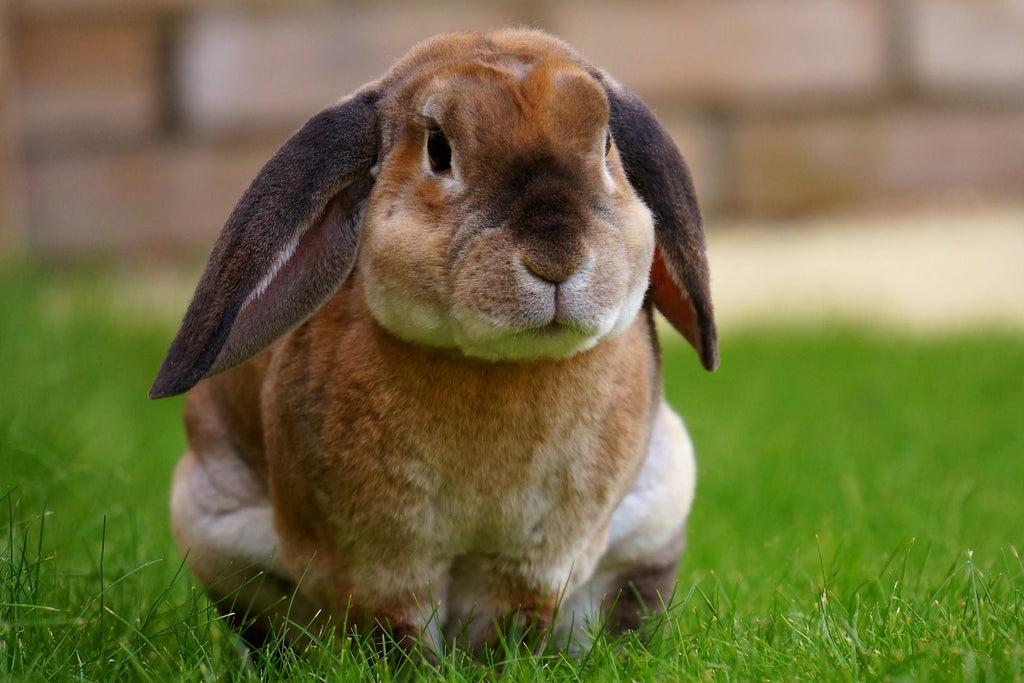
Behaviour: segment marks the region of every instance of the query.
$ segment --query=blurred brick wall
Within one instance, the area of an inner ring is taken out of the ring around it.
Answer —
[[[205,250],[244,187],[277,146],[308,116],[382,71],[416,41],[437,32],[528,23],[556,32],[641,94],[654,107],[691,163],[703,206],[710,219],[723,215],[768,216],[934,202],[1024,199],[1024,2],[1017,0],[703,0],[691,1],[531,0],[328,2],[276,0],[0,0],[0,244],[27,240],[40,254],[172,254]]]

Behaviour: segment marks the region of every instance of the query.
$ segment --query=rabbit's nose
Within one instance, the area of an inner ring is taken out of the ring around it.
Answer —
[[[539,279],[557,285],[564,283],[585,267],[588,261],[585,255],[574,257],[545,258],[527,253],[522,253],[519,258],[527,270]]]

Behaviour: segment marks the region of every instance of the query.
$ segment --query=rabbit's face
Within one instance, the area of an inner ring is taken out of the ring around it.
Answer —
[[[496,361],[572,356],[627,328],[643,304],[654,248],[652,215],[628,183],[608,128],[609,106],[605,92],[592,76],[570,61],[506,55],[491,60],[482,59],[424,75],[398,91],[399,108],[412,113],[398,119],[390,133],[393,143],[381,163],[365,218],[359,264],[370,309],[378,322],[400,338]]]
[[[334,296],[351,303],[362,294],[374,320],[399,338],[480,358],[511,361],[573,356],[628,328],[643,305],[658,309],[693,346],[706,370],[717,368],[718,354],[701,218],[690,173],[670,137],[639,98],[559,40],[536,30],[512,29],[486,34],[449,34],[424,41],[380,78],[310,118],[269,160],[235,206],[215,244],[184,319],[149,393],[155,398],[184,393],[202,379],[245,362],[303,323]],[[352,286],[338,293],[353,272]]]

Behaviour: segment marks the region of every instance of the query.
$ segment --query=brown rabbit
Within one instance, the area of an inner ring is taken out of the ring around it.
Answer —
[[[547,632],[554,619],[567,631],[601,623],[619,632],[637,626],[645,610],[660,610],[673,587],[695,480],[693,452],[684,426],[663,399],[653,309],[658,308],[690,342],[709,371],[719,362],[701,221],[689,173],[673,142],[639,99],[562,42],[536,30],[505,30],[492,33],[443,35],[420,44],[381,78],[311,118],[265,165],[226,222],[150,394],[154,399],[189,391],[184,415],[189,447],[173,478],[173,534],[197,577],[255,645],[286,616],[300,625],[319,617],[361,632],[387,631],[402,647],[421,641],[435,648],[460,637],[479,650],[509,625]]]

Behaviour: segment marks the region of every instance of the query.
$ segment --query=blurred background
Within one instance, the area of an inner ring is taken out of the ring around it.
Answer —
[[[896,678],[1020,680],[1024,446],[1024,0],[459,0],[445,3],[420,0],[0,0],[0,385],[0,662],[0,678],[117,680],[217,677],[235,652],[226,638],[210,652],[190,623],[211,624],[180,567],[165,506],[176,456],[184,448],[179,399],[148,402],[147,389],[183,313],[206,254],[239,195],[276,148],[311,115],[382,72],[416,42],[438,32],[527,24],[551,30],[640,94],[655,110],[691,165],[705,222],[723,366],[710,376],[676,334],[662,335],[667,396],[685,417],[698,451],[700,480],[680,585],[703,585],[684,630],[706,638],[671,650],[705,650],[730,679]],[[779,647],[762,656],[717,654],[730,638],[743,647]],[[757,662],[812,662],[807,669],[741,668]]]
[[[179,264],[200,261],[239,195],[274,149],[311,114],[381,73],[415,42],[438,32],[527,23],[559,34],[644,97],[668,128],[691,165],[706,219],[719,309],[724,317],[772,313],[781,303],[823,312],[845,307],[868,314],[889,309],[902,319],[905,303],[929,320],[967,315],[1024,318],[1024,210],[1024,3],[1017,0],[735,0],[729,1],[489,0],[460,2],[269,0],[0,0],[0,251],[56,263]]]

